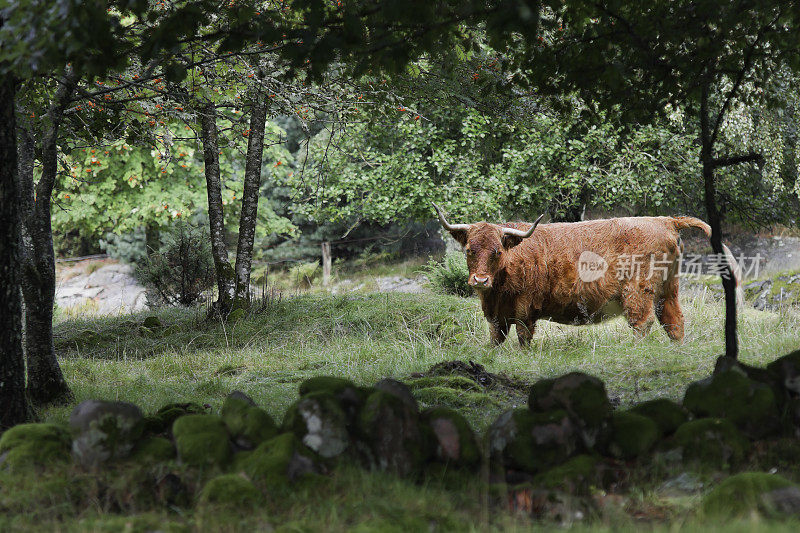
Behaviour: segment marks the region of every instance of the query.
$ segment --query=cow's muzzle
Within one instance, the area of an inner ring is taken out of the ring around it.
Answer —
[[[469,285],[476,289],[486,289],[491,287],[491,277],[487,275],[485,276],[481,276],[474,274],[472,274],[469,279]]]

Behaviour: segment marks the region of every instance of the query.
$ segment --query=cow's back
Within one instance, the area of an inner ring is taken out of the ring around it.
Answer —
[[[644,291],[660,294],[667,277],[675,274],[676,260],[680,252],[678,235],[669,217],[623,217],[572,223],[556,223],[540,225],[530,237],[511,250],[511,256],[507,269],[511,292],[528,292],[534,296],[533,306],[539,310],[540,314],[561,322],[573,322],[595,316],[604,309],[617,303],[630,291]],[[656,268],[650,276],[651,258]]]

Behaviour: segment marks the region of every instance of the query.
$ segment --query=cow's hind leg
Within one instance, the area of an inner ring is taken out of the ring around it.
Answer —
[[[678,342],[682,341],[684,336],[684,318],[679,301],[678,288],[678,279],[675,278],[668,284],[666,293],[663,300],[656,310],[658,319],[664,329],[671,340]]]
[[[655,320],[653,296],[641,290],[632,290],[623,296],[622,301],[623,310],[626,317],[631,328],[640,336],[646,335]]]

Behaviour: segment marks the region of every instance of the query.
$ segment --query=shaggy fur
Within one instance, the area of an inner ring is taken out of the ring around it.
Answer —
[[[657,318],[671,339],[679,342],[684,336],[684,319],[678,297],[679,279],[679,258],[682,248],[678,229],[700,228],[710,237],[710,227],[703,221],[690,217],[625,217],[572,223],[541,224],[528,239],[502,235],[503,226],[527,231],[531,224],[523,223],[493,224],[482,222],[471,224],[468,230],[451,231],[452,236],[465,247],[469,272],[469,282],[479,294],[484,314],[490,325],[492,342],[500,344],[505,340],[511,325],[515,324],[520,345],[526,346],[532,337],[537,319],[547,319],[566,324],[589,324],[623,313],[631,327],[639,334],[645,334]],[[609,265],[600,279],[586,282],[580,278],[578,268],[579,258],[585,250],[601,256]],[[635,255],[639,273],[625,264]],[[726,247],[729,264],[737,274],[732,255]]]

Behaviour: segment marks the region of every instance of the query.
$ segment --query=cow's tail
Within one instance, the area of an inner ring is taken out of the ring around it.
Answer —
[[[723,250],[736,283],[736,295],[737,305],[743,306],[744,302],[744,292],[741,285],[741,269],[732,252],[727,246],[723,244]],[[690,228],[700,228],[710,239],[712,231],[710,226],[706,222],[694,217],[678,216],[676,217],[668,217],[672,220],[675,230]]]

